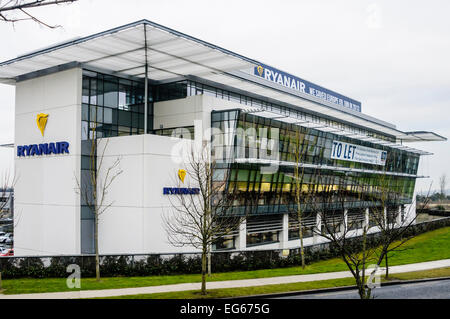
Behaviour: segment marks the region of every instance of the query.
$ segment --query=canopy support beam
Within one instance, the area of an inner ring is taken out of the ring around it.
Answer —
[[[147,45],[147,39],[146,28],[146,24],[144,24],[144,32],[145,52],[145,76],[144,87],[145,85],[144,92],[144,134],[148,134],[148,66]]]

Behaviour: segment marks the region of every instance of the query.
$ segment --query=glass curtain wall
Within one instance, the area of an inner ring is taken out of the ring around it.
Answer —
[[[317,199],[333,190],[345,195],[345,208],[361,208],[379,205],[379,198],[388,191],[391,205],[411,203],[415,184],[415,178],[391,175],[387,173],[399,173],[416,174],[419,159],[418,155],[412,153],[363,142],[315,130],[297,126],[270,119],[259,117],[234,110],[230,111],[212,112],[212,127],[220,129],[213,136],[213,146],[216,138],[220,139],[224,128],[231,125],[225,122],[233,121],[236,129],[248,130],[255,129],[258,135],[261,129],[279,128],[279,148],[281,161],[290,162],[295,162],[295,150],[298,146],[305,151],[302,163],[364,169],[382,173],[344,172],[334,169],[303,168],[303,177],[300,183],[302,198],[307,198],[307,194],[316,193]],[[261,136],[257,135],[257,143],[250,144],[248,139],[234,138],[234,158],[217,163],[214,178],[215,182],[227,181],[228,191],[236,193],[235,212],[243,215],[285,213],[294,210],[296,183],[294,177],[293,165],[280,166],[274,174],[261,174],[261,164],[243,163],[236,163],[237,147],[246,149],[243,158],[253,158],[248,154],[256,154],[258,159]],[[338,140],[388,151],[387,161],[385,166],[351,162],[331,159],[332,140]],[[296,137],[296,129],[300,130],[300,138]],[[308,206],[305,202],[304,210],[308,210]]]
[[[94,214],[86,199],[92,198],[92,191],[91,174],[96,168],[96,154],[92,154],[91,142],[98,138],[140,134],[144,134],[144,86],[143,81],[134,81],[83,69],[82,89],[81,149],[82,147],[81,162],[80,198],[81,204],[81,253],[88,254],[94,253]],[[148,133],[153,129],[153,105],[150,93],[148,105]]]
[[[144,133],[144,85],[142,81],[136,81],[130,80],[90,71],[84,70],[83,72],[82,107],[82,127],[81,132],[82,136],[82,140],[86,140],[96,138],[142,134]],[[148,131],[152,131],[153,119],[153,106],[151,94],[152,90],[149,90],[148,115]]]

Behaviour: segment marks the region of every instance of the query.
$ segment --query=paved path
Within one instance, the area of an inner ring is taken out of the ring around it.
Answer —
[[[32,294],[4,295],[0,295],[0,299],[60,299],[83,298],[108,297],[128,295],[145,294],[182,291],[193,290],[199,290],[202,283],[185,283],[179,284],[131,288],[96,290],[89,290],[69,292],[36,293]],[[207,282],[207,289],[211,289],[249,287],[278,284],[283,284],[324,280],[353,277],[349,271],[342,271],[340,272],[334,272],[313,274],[289,276],[284,276],[254,279],[236,280],[225,281]],[[440,268],[450,267],[450,259],[396,266],[390,266],[390,274],[417,271]]]
[[[379,287],[372,291],[374,299],[450,299],[450,279],[446,280],[438,281],[432,281],[417,283],[408,283],[396,285]],[[275,299],[360,299],[357,290],[353,290],[349,291],[345,291],[322,293],[281,297]]]

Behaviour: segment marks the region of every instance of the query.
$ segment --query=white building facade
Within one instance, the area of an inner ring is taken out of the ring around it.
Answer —
[[[222,182],[239,195],[232,210],[244,219],[239,229],[216,243],[215,250],[286,249],[300,247],[294,215],[293,146],[293,133],[297,128],[307,143],[303,162],[305,195],[310,190],[337,189],[343,185],[337,179],[346,180],[349,202],[341,216],[357,235],[363,226],[370,223],[370,212],[376,201],[371,195],[377,191],[376,176],[389,176],[397,200],[385,209],[400,223],[415,216],[414,191],[419,157],[428,153],[405,146],[406,142],[446,140],[432,132],[402,132],[391,124],[361,113],[361,103],[266,65],[146,20],[144,20],[94,35],[34,52],[0,64],[0,81],[16,86],[15,139],[15,166],[16,178],[14,208],[15,213],[14,248],[16,256],[89,254],[94,252],[94,219],[82,191],[90,186],[91,141],[97,141],[96,162],[98,176],[105,176],[109,167],[119,161],[112,174],[120,171],[105,195],[106,210],[99,218],[99,254],[138,254],[192,252],[194,247],[179,248],[169,245],[163,219],[172,209],[171,195],[165,189],[178,187],[177,172],[186,168],[186,149],[193,144],[208,140],[218,161],[213,182]],[[305,210],[305,246],[325,241],[311,230],[321,227],[321,219]],[[182,184],[192,186],[189,176]]]

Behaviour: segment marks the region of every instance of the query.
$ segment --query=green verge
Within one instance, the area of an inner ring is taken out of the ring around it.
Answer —
[[[406,243],[401,250],[390,255],[389,266],[422,262],[450,258],[450,227],[446,227],[419,235]],[[247,279],[318,273],[341,271],[348,270],[345,264],[337,258],[320,261],[307,265],[304,270],[300,266],[295,267],[219,273],[214,273],[206,279],[209,281],[217,281]],[[189,274],[185,275],[156,276],[136,277],[103,277],[99,283],[93,278],[81,278],[81,284],[82,290],[90,290],[124,288],[164,285],[193,282],[200,282],[202,277],[198,274]],[[28,278],[18,279],[2,280],[3,294],[39,293],[44,292],[74,291],[66,287],[66,278],[46,278],[42,279]]]
[[[270,285],[254,287],[237,288],[217,289],[208,290],[206,295],[201,295],[199,290],[164,293],[146,294],[111,297],[100,299],[205,299],[220,298],[243,297],[248,296],[281,293],[310,290],[339,287],[354,286],[356,281],[352,278],[337,279],[318,281],[287,284]],[[423,271],[412,272],[406,273],[402,273],[391,275],[389,281],[402,281],[406,280],[430,278],[446,277],[450,276],[450,267],[444,268]],[[383,276],[381,282],[387,282]]]

